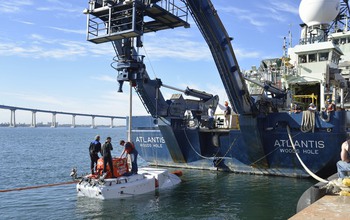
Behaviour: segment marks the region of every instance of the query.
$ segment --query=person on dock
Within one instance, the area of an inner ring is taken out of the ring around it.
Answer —
[[[97,162],[99,158],[98,153],[101,153],[101,148],[100,137],[101,136],[97,135],[95,136],[95,140],[91,142],[89,147],[89,151],[91,162],[91,174],[94,174],[96,172],[97,166]]]
[[[135,148],[134,144],[130,142],[126,142],[123,140],[121,140],[120,143],[120,145],[124,147],[124,150],[120,157],[122,157],[123,156],[125,152],[131,156],[131,167],[132,165],[131,172],[132,174],[136,174],[138,173],[138,169],[137,160],[138,152]]]
[[[341,178],[348,176],[348,172],[350,172],[350,154],[349,149],[350,143],[350,139],[342,143],[340,156],[341,160],[337,162],[337,169],[338,177]]]
[[[229,128],[229,122],[231,115],[231,107],[229,106],[227,101],[225,101],[225,109],[224,113],[225,119],[225,127],[228,128]]]
[[[111,150],[113,150],[113,148],[111,142],[111,137],[107,137],[105,142],[102,147],[101,153],[103,157],[104,164],[103,173],[105,173],[107,172],[106,168],[108,163],[110,169],[111,175],[112,173],[112,178],[116,178],[114,176],[113,163],[112,159]]]

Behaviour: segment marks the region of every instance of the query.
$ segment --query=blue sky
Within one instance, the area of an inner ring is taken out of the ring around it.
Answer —
[[[83,9],[88,7],[88,0],[63,1],[59,0],[13,0],[2,2],[0,9],[1,18],[0,23],[0,77],[1,81],[0,94],[0,104],[49,110],[124,116],[128,115],[128,88],[124,86],[124,93],[117,93],[118,85],[116,78],[117,73],[110,66],[114,53],[112,45],[108,43],[97,45],[86,41],[86,16],[82,13]],[[249,69],[253,65],[259,65],[261,59],[282,56],[283,37],[288,36],[288,31],[292,30],[294,44],[298,41],[300,19],[298,14],[299,0],[250,0],[246,1],[232,0],[212,0],[227,31],[234,39],[232,43],[239,65],[243,69]],[[143,37],[144,47],[141,52],[148,55],[145,61],[149,75],[153,78],[161,78],[163,83],[182,89],[188,87],[219,95],[221,103],[227,99],[220,78],[209,50],[205,42],[192,19],[190,19],[191,29],[180,28],[147,34]],[[136,94],[134,94],[133,111],[135,115],[147,114]],[[16,111],[16,122],[31,123],[31,112]],[[0,110],[0,122],[10,122],[10,110]],[[51,120],[51,115],[37,113],[37,122],[46,122]],[[58,115],[57,120],[61,123],[70,122],[72,117]],[[76,117],[77,123],[91,122],[91,119]],[[173,91],[162,89],[164,96],[169,98]],[[97,123],[109,123],[108,119],[98,119]]]

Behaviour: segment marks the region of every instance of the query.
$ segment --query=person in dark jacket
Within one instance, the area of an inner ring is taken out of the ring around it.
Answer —
[[[100,152],[101,154],[101,148],[100,137],[99,135],[96,135],[94,141],[90,143],[89,150],[90,157],[91,161],[91,174],[94,174],[96,172],[97,166],[97,162],[99,158],[98,153]]]
[[[131,166],[132,164],[131,172],[132,174],[136,174],[138,173],[138,169],[137,160],[138,152],[135,148],[133,143],[129,142],[124,142],[126,141],[122,140],[120,141],[120,145],[124,147],[124,150],[120,157],[122,157],[123,156],[125,152],[131,156]]]
[[[112,159],[111,150],[113,150],[113,148],[111,142],[111,137],[107,137],[105,143],[103,144],[101,152],[103,157],[104,163],[103,173],[106,173],[106,169],[107,163],[108,163],[112,177],[112,178],[116,177],[114,175],[113,164]]]
[[[225,101],[225,109],[224,113],[225,119],[225,127],[228,128],[229,128],[230,124],[231,112],[231,108],[228,103],[229,102]]]

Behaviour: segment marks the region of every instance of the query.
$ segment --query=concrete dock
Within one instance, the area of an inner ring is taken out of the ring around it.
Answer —
[[[338,219],[350,219],[350,196],[327,195],[321,198],[314,203],[299,212],[290,218],[290,220],[318,220],[325,219],[323,220],[333,219],[331,220]]]

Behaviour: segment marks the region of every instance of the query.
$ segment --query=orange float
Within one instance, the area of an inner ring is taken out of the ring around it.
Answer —
[[[128,169],[127,158],[112,158],[113,169],[114,175],[115,177],[119,177],[128,172]],[[97,164],[97,174],[101,176],[103,175],[104,162],[103,158],[99,158]],[[106,172],[107,170],[107,174],[105,178],[111,178],[112,176],[109,165],[107,163]]]

